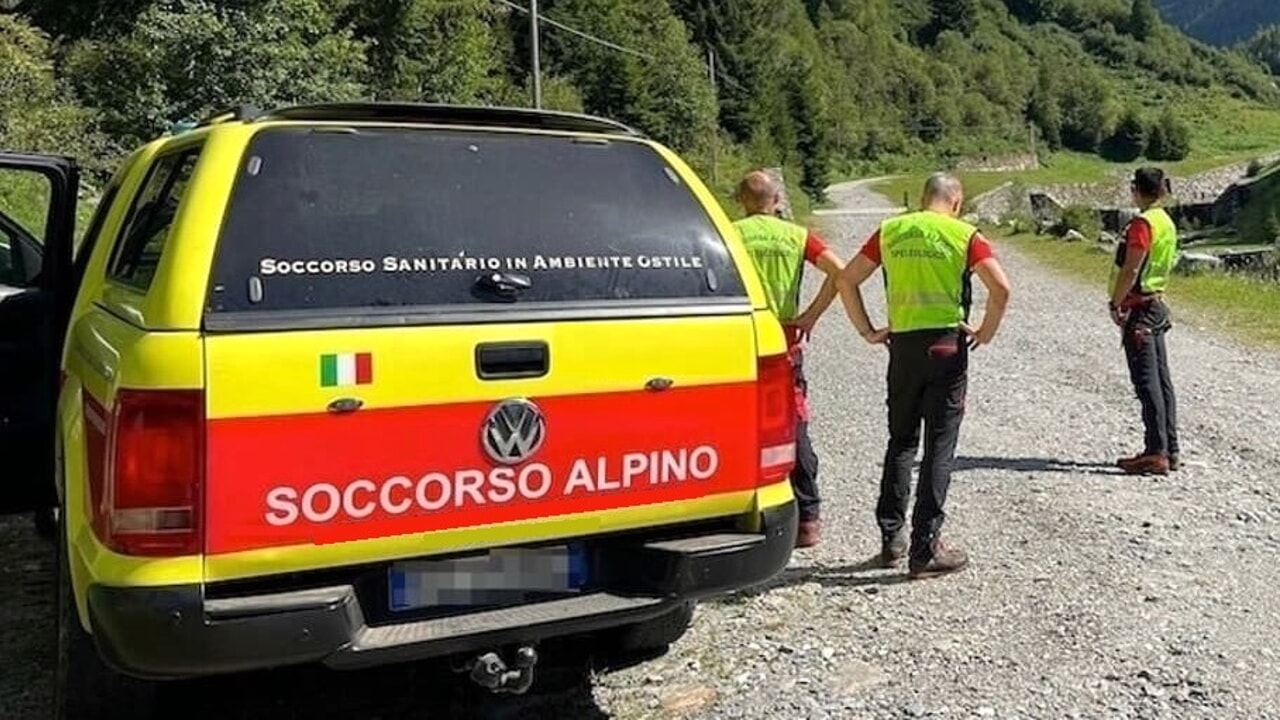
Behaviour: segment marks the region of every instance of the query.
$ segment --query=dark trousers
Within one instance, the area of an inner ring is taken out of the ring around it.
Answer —
[[[910,493],[911,470],[921,439],[923,425],[924,455],[919,474],[912,520],[911,555],[924,561],[932,557],[933,545],[945,520],[944,507],[949,487],[953,461],[966,403],[969,351],[965,338],[956,330],[897,333],[891,337],[889,367],[887,372],[889,440],[884,462],[877,518],[885,542],[903,529]]]
[[[790,477],[794,495],[796,496],[801,521],[816,520],[820,514],[820,499],[817,484],[819,462],[808,431],[809,424],[807,411],[800,411],[797,416],[796,437],[796,463]],[[798,347],[791,350],[797,395],[797,404],[807,399],[807,383],[803,368],[803,353]]]
[[[1155,299],[1132,309],[1124,328],[1122,341],[1134,390],[1140,402],[1145,430],[1144,454],[1176,454],[1180,451],[1176,418],[1176,399],[1168,362],[1166,335],[1172,326],[1170,309],[1162,299]]]

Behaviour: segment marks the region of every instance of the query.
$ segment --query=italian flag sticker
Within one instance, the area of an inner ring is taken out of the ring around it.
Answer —
[[[320,370],[322,387],[345,387],[370,384],[372,381],[373,369],[371,353],[345,353],[341,354],[326,354],[321,356]]]

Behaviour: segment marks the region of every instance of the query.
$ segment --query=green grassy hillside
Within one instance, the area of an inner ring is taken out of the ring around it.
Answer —
[[[811,199],[820,200],[827,183],[841,177],[936,167],[959,158],[1037,149],[1130,163],[1144,158],[1172,163],[1250,153],[1280,143],[1275,117],[1280,95],[1272,75],[1237,51],[1211,48],[1161,21],[1150,0],[542,0],[542,87],[545,107],[599,113],[632,123],[680,151],[725,195],[743,168],[780,164]],[[365,98],[526,106],[531,101],[527,2],[484,0],[259,0],[19,0],[20,15],[0,16],[0,146],[68,152],[82,157],[99,182],[119,155],[181,120],[247,101],[261,106]]]

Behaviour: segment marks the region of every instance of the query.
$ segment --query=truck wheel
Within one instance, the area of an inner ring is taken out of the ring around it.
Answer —
[[[81,720],[91,718],[135,718],[139,720],[152,717],[155,710],[156,693],[154,684],[122,675],[109,668],[101,658],[92,638],[80,625],[69,572],[65,533],[59,530],[57,593],[57,649],[53,720]]]

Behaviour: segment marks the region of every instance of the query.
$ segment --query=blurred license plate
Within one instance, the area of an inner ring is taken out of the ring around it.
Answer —
[[[504,548],[477,555],[440,561],[413,561],[394,563],[389,570],[389,594],[391,611],[401,611],[439,606],[505,605],[524,601],[529,594],[578,592],[586,581],[585,553],[580,546],[558,546],[535,549]]]

